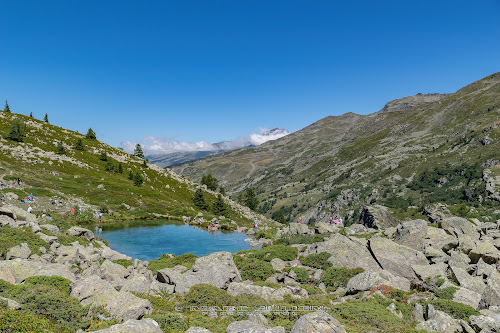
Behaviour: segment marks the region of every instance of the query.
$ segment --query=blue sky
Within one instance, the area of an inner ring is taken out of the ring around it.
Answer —
[[[281,127],[296,131],[326,116],[352,112],[365,114],[377,111],[389,100],[422,92],[452,92],[469,83],[500,70],[500,0],[335,1],[49,1],[0,1],[0,100],[8,99],[12,111],[25,114],[32,112],[39,119],[47,112],[51,123],[82,132],[92,126],[100,139],[116,147],[126,140],[137,142],[148,136],[188,142],[230,140],[250,133],[260,127],[270,128]]]

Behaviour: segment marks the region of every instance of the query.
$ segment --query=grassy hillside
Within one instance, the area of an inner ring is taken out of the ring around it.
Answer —
[[[179,219],[183,216],[194,216],[200,212],[210,219],[215,216],[209,211],[203,211],[193,205],[193,192],[200,186],[190,181],[150,163],[144,167],[144,160],[96,140],[87,139],[84,135],[35,119],[19,114],[0,112],[0,178],[7,187],[2,187],[2,193],[10,201],[22,207],[28,207],[19,201],[30,194],[35,195],[36,201],[32,206],[35,212],[67,213],[73,208],[78,208],[80,221],[93,220],[92,211],[99,210],[110,213],[104,215],[104,220],[119,220],[161,217]],[[242,223],[249,223],[253,219],[264,219],[225,199],[230,209],[227,218]],[[22,143],[7,139],[12,123],[17,118],[26,124],[26,135]],[[135,186],[133,180],[129,179],[129,174],[135,176],[137,172],[145,182],[140,186]],[[214,202],[216,194],[210,191],[205,191],[205,197],[209,204]],[[74,149],[78,139],[82,140],[84,150]],[[63,202],[63,206],[50,204],[53,197]],[[58,145],[62,144],[66,153],[58,155]],[[18,185],[14,180],[20,177],[23,183]],[[107,160],[103,161],[103,154],[107,155]]]
[[[392,207],[398,215],[415,214],[425,205],[432,202],[445,202],[470,215],[478,214],[495,215],[494,207],[499,204],[487,190],[483,172],[490,168],[495,175],[495,165],[500,164],[500,72],[468,85],[452,95],[434,95],[430,98],[407,98],[392,102],[382,110],[368,115],[347,114],[327,117],[293,134],[257,147],[242,149],[175,166],[171,169],[198,182],[203,174],[210,173],[218,179],[234,199],[248,187],[254,188],[260,197],[259,211],[271,216],[280,209],[290,221],[304,214],[306,220],[326,219],[330,215],[345,217],[352,223],[358,219],[360,206],[377,203]]]

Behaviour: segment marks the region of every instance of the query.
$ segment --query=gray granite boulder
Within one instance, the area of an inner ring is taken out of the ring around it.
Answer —
[[[345,333],[345,330],[338,320],[323,311],[318,311],[309,313],[299,318],[294,325],[290,333]]]
[[[161,329],[159,324],[155,321],[151,319],[144,319],[140,320],[130,319],[125,322],[121,324],[114,325],[106,329],[95,331],[102,333],[164,333]]]
[[[439,223],[440,228],[444,229],[448,234],[457,236],[466,235],[474,239],[479,239],[479,234],[477,230],[476,231],[476,226],[464,218],[454,216],[452,217],[447,217],[442,219]]]
[[[74,226],[72,227],[66,231],[66,235],[70,235],[74,236],[83,237],[90,241],[94,239],[95,237],[93,232],[88,229],[80,227]]]
[[[334,267],[344,267],[353,269],[356,268],[362,268],[366,270],[378,270],[380,267],[370,253],[365,245],[359,241],[354,239],[354,240],[340,234],[334,234],[326,241],[313,244],[308,247],[308,253],[316,253],[327,252],[331,254],[331,257],[327,260],[332,263]]]
[[[6,260],[14,259],[18,258],[23,259],[28,259],[32,251],[30,249],[27,244],[28,243],[23,243],[19,245],[11,248],[10,248],[6,255]]]
[[[75,281],[75,275],[71,272],[70,268],[64,265],[52,263],[45,263],[21,259],[16,259],[12,260],[6,260],[0,261],[0,278],[12,284],[19,284],[29,277],[34,276],[61,276],[71,281]]]
[[[212,333],[212,332],[205,328],[201,327],[191,327],[184,333]]]
[[[369,246],[378,263],[382,266],[382,268],[389,271],[394,274],[405,278],[411,280],[416,277],[415,273],[411,267],[413,265],[428,265],[428,261],[422,252],[413,249],[396,243],[388,239],[377,237],[372,237],[369,241]]]
[[[242,321],[236,321],[229,324],[226,330],[226,333],[285,333],[284,328],[280,326],[271,328],[254,322],[249,320],[244,320]]]
[[[399,244],[407,246],[416,250],[421,251],[423,248],[424,243],[424,239],[427,233],[427,222],[423,220],[419,219],[417,220],[407,221],[403,222],[397,226],[396,230],[393,241]]]
[[[386,229],[390,227],[394,227],[398,225],[401,221],[391,215],[387,207],[379,205],[373,205],[369,206],[363,207],[360,217],[360,222],[365,226],[369,228],[378,229]]]
[[[377,286],[386,285],[391,287],[405,291],[410,291],[410,281],[406,279],[399,276],[395,276],[388,271],[384,270],[380,270],[378,271],[367,271],[356,275],[349,280],[347,284],[346,290],[346,294],[355,294],[361,291],[365,291]]]

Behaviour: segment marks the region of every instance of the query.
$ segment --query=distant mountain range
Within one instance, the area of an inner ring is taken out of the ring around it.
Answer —
[[[421,207],[432,202],[444,202],[454,205],[469,204],[498,207],[498,185],[500,181],[500,72],[473,83],[451,94],[419,94],[388,102],[380,111],[365,115],[349,113],[338,116],[330,116],[277,140],[260,145],[227,152],[174,166],[172,170],[195,181],[200,181],[203,174],[211,173],[234,199],[250,186],[258,193],[260,201],[259,210],[269,216],[281,209],[290,221],[304,215],[304,221],[320,220],[337,215],[355,220],[364,205],[379,204],[394,208]],[[479,210],[471,206],[470,211]]]
[[[287,130],[282,128],[275,128],[258,134],[254,134],[236,141],[223,141],[212,144],[213,150],[193,151],[182,151],[166,154],[145,156],[150,160],[150,162],[165,168],[175,165],[199,159],[211,155],[215,155],[237,149],[248,147],[253,147],[265,142],[279,138],[280,138],[291,133]]]

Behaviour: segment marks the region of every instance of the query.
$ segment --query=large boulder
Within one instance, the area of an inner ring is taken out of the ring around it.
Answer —
[[[13,211],[6,207],[0,206],[0,216],[6,216],[12,219],[14,219],[16,218]]]
[[[386,229],[390,227],[394,227],[398,225],[401,221],[391,215],[388,210],[387,207],[379,205],[374,205],[363,207],[360,218],[360,222],[364,225],[369,228],[380,229]]]
[[[438,277],[443,278],[447,277],[446,271],[448,266],[444,263],[436,263],[438,264],[428,265],[411,265],[411,267],[417,276],[420,280],[425,281],[429,279]]]
[[[316,223],[314,229],[315,229],[315,233],[320,234],[333,233],[338,231],[344,226],[343,223],[333,224],[326,223],[324,222],[319,222],[321,223]]]
[[[66,231],[66,235],[70,235],[74,236],[83,237],[90,241],[94,239],[95,237],[93,232],[88,229],[87,229],[80,227],[74,226],[72,227]]]
[[[13,260],[6,260],[0,261],[0,278],[12,284],[19,284],[29,277],[34,276],[61,276],[71,281],[75,281],[75,275],[71,272],[70,268],[64,265],[52,263],[45,263],[21,259],[17,259]]]
[[[428,265],[428,261],[422,252],[417,251],[413,249],[396,243],[388,239],[377,237],[372,237],[369,241],[369,246],[378,263],[382,266],[382,268],[389,271],[394,274],[405,278],[411,280],[416,277],[415,273],[411,266],[414,265]]]
[[[492,244],[488,242],[482,241],[476,241],[474,247],[469,251],[468,255],[471,259],[472,263],[477,263],[481,258],[485,262],[489,264],[495,264],[500,261],[500,251]]]
[[[212,332],[205,328],[201,327],[191,327],[184,333],[212,333]]]
[[[423,220],[419,219],[417,220],[407,221],[403,222],[397,226],[396,231],[394,235],[394,242],[398,243],[398,244],[407,246],[416,250],[421,251],[423,247],[424,242],[427,232],[427,222]]]
[[[477,277],[469,275],[467,271],[459,267],[451,266],[450,268],[451,276],[455,282],[459,284],[460,286],[474,291],[482,295],[486,287],[481,277]]]
[[[378,271],[367,271],[356,275],[349,280],[347,284],[346,290],[346,294],[355,294],[361,291],[365,291],[377,286],[386,285],[391,287],[397,289],[405,291],[410,291],[410,281],[404,278],[397,276],[395,276],[388,271],[384,270]]]
[[[482,315],[476,316],[472,316],[469,318],[469,322],[476,332],[483,332],[487,333],[492,332],[500,332],[500,313],[495,315],[489,316]]]
[[[151,281],[143,275],[140,274],[136,274],[130,277],[129,277],[124,281],[120,291],[130,291],[143,294],[148,294],[150,293],[151,285]]]
[[[227,290],[228,294],[234,296],[238,296],[244,294],[249,294],[257,296],[262,298],[269,302],[270,301],[279,301],[283,300],[284,296],[293,294],[292,290],[288,288],[282,288],[276,289],[268,287],[254,285],[250,283],[242,282],[231,282]]]
[[[59,228],[55,225],[49,224],[41,224],[40,227],[47,230],[52,233],[55,234],[59,234],[60,232]]]
[[[17,221],[32,222],[36,222],[36,216],[27,212],[27,211],[19,207],[11,205],[9,205],[8,208],[13,214],[14,216],[13,218]]]
[[[449,333],[462,332],[462,327],[459,322],[447,314],[439,310],[435,310],[431,304],[427,305],[427,310],[424,316],[427,321],[419,323],[416,327],[417,330],[426,330],[430,332],[438,332]]]
[[[80,280],[73,284],[72,283],[71,293],[70,295],[78,299],[83,306],[86,306],[90,304],[95,304],[103,306],[111,299],[119,295],[115,288],[108,282],[95,275],[92,275],[84,279]]]
[[[19,245],[11,248],[10,248],[6,255],[6,260],[14,259],[18,258],[23,259],[28,259],[32,251],[30,249],[27,244],[28,243],[23,243]]]
[[[318,311],[309,313],[299,318],[294,325],[290,333],[345,333],[345,330],[338,320],[323,311]]]
[[[9,309],[16,310],[21,309],[22,307],[18,302],[11,299],[5,298],[1,296],[0,297],[0,301],[2,301],[6,302]]]
[[[307,225],[306,224],[296,223],[290,223],[288,226],[287,230],[285,229],[287,233],[288,233],[291,235],[304,235],[309,233],[309,229]]]
[[[424,247],[431,246],[442,250],[447,253],[452,249],[458,246],[458,240],[455,236],[448,234],[445,230],[433,227],[427,227],[427,233],[424,240]]]
[[[476,229],[476,226],[464,218],[454,216],[452,217],[443,218],[439,223],[439,226],[451,235],[459,236],[466,235],[474,239],[479,239],[479,234]]]
[[[101,244],[101,256],[103,259],[107,259],[112,261],[116,260],[120,260],[124,259],[125,260],[131,260],[132,258],[116,251],[103,244]]]
[[[478,309],[482,296],[478,293],[472,290],[471,290],[464,288],[459,288],[454,294],[453,301],[456,302],[468,305],[474,308],[474,309]]]
[[[130,319],[125,322],[121,324],[114,325],[106,329],[96,331],[96,332],[107,333],[164,333],[161,329],[159,324],[155,321],[149,318],[140,320]]]
[[[104,307],[112,316],[118,320],[139,319],[152,312],[152,305],[149,300],[142,299],[127,292],[119,292],[115,297],[106,302]]]
[[[244,320],[242,321],[235,321],[229,324],[226,330],[226,333],[285,333],[284,328],[280,326],[271,328],[257,323],[249,320]]]
[[[15,220],[12,218],[6,215],[0,215],[0,227],[2,227],[6,225],[11,225],[15,224]]]
[[[356,268],[362,268],[366,270],[377,270],[381,268],[374,259],[366,247],[360,242],[355,239],[354,240],[340,234],[333,234],[327,241],[310,245],[308,249],[308,253],[316,253],[327,252],[331,254],[331,257],[327,260],[332,263],[334,267],[344,267],[353,269]]]
[[[125,277],[126,277],[130,274],[128,270],[121,265],[112,262],[106,259],[101,265],[101,277],[112,284],[115,288],[123,286]]]
[[[197,258],[191,270],[181,274],[179,270],[171,269],[164,269],[160,270],[157,277],[158,281],[175,285],[175,292],[180,294],[188,292],[191,286],[198,284],[210,284],[222,289],[227,289],[231,282],[242,282],[241,277],[230,252],[216,252],[203,257]]]
[[[495,306],[500,306],[500,273],[495,272],[489,276],[486,281],[486,285],[481,302],[484,307]]]

